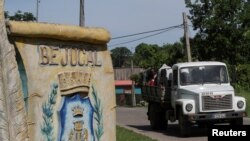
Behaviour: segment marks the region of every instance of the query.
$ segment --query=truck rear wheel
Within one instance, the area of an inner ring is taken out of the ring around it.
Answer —
[[[154,130],[165,129],[167,126],[167,122],[165,118],[165,113],[162,108],[161,108],[159,104],[153,103],[151,105],[150,103],[149,112],[149,116],[151,128]]]
[[[187,116],[183,115],[183,113],[181,109],[178,110],[178,115],[179,125],[180,135],[184,137],[189,135],[190,131],[190,124],[188,120]]]
[[[243,118],[242,117],[240,118],[236,118],[231,120],[230,125],[243,125]]]

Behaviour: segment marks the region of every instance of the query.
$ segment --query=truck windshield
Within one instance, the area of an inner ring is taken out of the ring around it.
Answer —
[[[228,78],[227,71],[225,66],[195,66],[191,67],[185,67],[180,69],[180,84],[183,85],[187,85],[204,84],[215,84],[228,83]]]

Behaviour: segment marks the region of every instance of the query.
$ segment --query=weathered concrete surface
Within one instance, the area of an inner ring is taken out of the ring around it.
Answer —
[[[28,138],[27,129],[26,114],[20,82],[20,78],[17,66],[14,47],[9,42],[6,31],[3,6],[4,8],[4,0],[0,0],[0,141],[23,141]]]
[[[29,22],[8,22],[7,30],[5,24],[3,8],[3,0],[0,0],[0,84],[0,141],[22,141],[27,140],[34,141],[38,140],[45,141],[73,141],[77,140],[92,141],[112,141],[116,139],[115,123],[116,119],[115,112],[114,75],[110,54],[106,45],[110,38],[109,32],[101,28],[85,28],[74,26]]]
[[[41,23],[38,24],[34,22],[24,22],[8,21],[7,24],[8,29],[12,36],[28,37],[45,38],[55,39],[67,41],[79,41],[88,43],[99,44],[105,44],[110,40],[110,36],[108,31],[102,28],[86,28],[88,27],[83,28],[78,26],[69,26],[57,24]]]
[[[58,35],[57,38],[69,37],[70,41],[49,39],[43,37],[45,33],[42,36],[36,35],[35,38],[30,38],[30,31],[22,34],[22,36],[17,35],[13,29],[9,34],[19,55],[17,59],[19,65],[21,76],[27,77],[21,81],[25,84],[24,89],[27,89],[25,96],[26,100],[25,103],[27,107],[28,119],[29,139],[34,140],[38,138],[43,138],[43,140],[49,140],[54,138],[58,140],[74,140],[73,138],[76,134],[83,135],[80,137],[89,140],[115,140],[115,109],[114,80],[112,64],[109,52],[107,50],[106,44],[99,44],[99,42],[95,44],[86,42],[79,42],[73,37],[68,36],[64,34],[72,34],[72,31],[67,32],[71,27],[64,26],[67,30],[63,31],[64,35]],[[33,28],[41,28],[40,24],[32,23]],[[98,34],[101,30],[92,30],[93,34]],[[86,39],[93,43],[92,36]]]

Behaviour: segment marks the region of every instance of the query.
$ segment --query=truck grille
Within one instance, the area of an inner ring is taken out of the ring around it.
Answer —
[[[217,110],[232,109],[232,95],[225,95],[224,97],[220,97],[220,95],[216,96],[202,96],[202,110],[204,111],[213,110]]]

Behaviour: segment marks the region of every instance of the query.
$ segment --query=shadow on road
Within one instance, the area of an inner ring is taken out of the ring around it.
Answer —
[[[207,129],[205,128],[201,128],[196,126],[192,126],[190,130],[191,130],[190,133],[189,137],[198,137],[207,136]],[[172,124],[167,126],[169,127],[165,130],[164,134],[169,135],[167,136],[172,136],[181,137],[180,135],[179,128],[178,124]]]
[[[163,130],[157,130],[153,132],[155,132],[164,134],[168,136],[181,137],[179,131],[179,129],[178,124],[170,124],[167,129]],[[191,132],[189,136],[190,137],[200,137],[207,136],[207,129],[205,128],[200,128],[196,126],[194,126],[190,128]],[[138,129],[138,130],[145,131],[153,131],[149,125],[127,125],[127,126]]]

